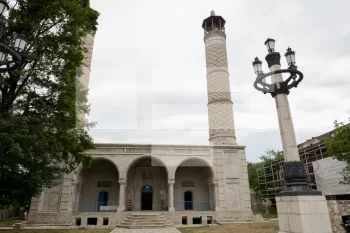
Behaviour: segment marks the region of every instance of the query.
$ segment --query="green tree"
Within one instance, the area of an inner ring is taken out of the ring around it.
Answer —
[[[343,162],[347,163],[347,167],[344,169],[343,174],[343,178],[342,184],[350,184],[350,124],[345,124],[341,122],[335,121],[334,124],[335,131],[335,135],[329,139],[324,141],[324,142],[327,147],[327,155],[333,157],[333,158]]]
[[[256,192],[256,194],[259,190],[259,186],[258,179],[257,170],[263,168],[264,165],[263,162],[249,162],[247,163],[248,175],[250,189]]]
[[[283,159],[283,152],[281,151],[276,151],[272,149],[267,149],[269,150],[265,151],[265,154],[264,154],[259,157],[261,161],[265,164],[270,163],[277,160]]]
[[[258,179],[257,170],[263,168],[265,164],[267,164],[280,159],[283,159],[283,152],[279,151],[276,151],[272,149],[268,149],[264,154],[259,157],[260,161],[261,162],[254,162],[256,163],[248,162],[247,166],[248,170],[248,176],[250,188],[256,192],[260,191],[259,190],[259,186]]]
[[[43,188],[50,187],[61,178],[63,173],[69,173],[80,164],[87,166],[91,163],[91,156],[85,153],[86,150],[94,148],[93,142],[87,131],[92,125],[87,122],[79,120],[76,116],[88,113],[87,92],[79,82],[76,73],[76,69],[81,66],[86,49],[83,39],[89,34],[95,32],[97,24],[98,12],[90,8],[88,0],[12,0],[9,14],[7,34],[1,42],[10,45],[14,43],[14,38],[19,34],[24,35],[29,43],[23,52],[28,55],[17,70],[0,74],[0,205],[6,205],[10,203],[21,205],[28,203],[31,197],[40,193]]]

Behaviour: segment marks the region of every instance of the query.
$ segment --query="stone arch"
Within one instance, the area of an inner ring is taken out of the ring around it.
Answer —
[[[100,211],[100,206],[115,206],[115,209],[118,205],[119,197],[119,174],[120,172],[117,165],[113,161],[108,158],[102,157],[93,157],[91,165],[89,168],[81,166],[76,170],[76,177],[75,182],[74,195],[75,211],[80,212],[93,212]],[[108,199],[100,201],[100,194],[103,192],[107,193]]]
[[[105,160],[113,164],[117,170],[118,172],[118,177],[121,178],[122,172],[119,168],[117,164],[112,160],[108,158],[104,157],[92,157],[92,162],[99,160]],[[79,175],[82,170],[85,167],[81,164],[75,169],[74,173],[74,177],[75,175],[74,180],[75,180],[77,175]]]
[[[195,157],[191,157],[185,159],[180,162],[174,171],[173,177],[175,178],[174,189],[174,203],[175,209],[180,211],[193,209],[191,210],[195,211],[205,211],[214,210],[215,208],[214,182],[215,180],[213,167],[208,162],[201,158]],[[192,200],[185,200],[186,193],[190,192],[191,194]]]
[[[175,176],[176,172],[181,165],[191,160],[200,162],[202,164],[199,164],[199,165],[208,167],[211,171],[212,177],[212,181],[214,182],[216,178],[216,176],[214,168],[209,162],[201,158],[197,157],[189,157],[191,158],[187,158],[179,162],[174,168],[171,173],[171,177],[170,175],[169,179],[175,179]]]
[[[170,178],[170,174],[169,167],[167,167],[163,160],[157,157],[148,155],[144,155],[136,158],[131,161],[130,162],[126,167],[126,168],[123,172],[120,177],[122,178],[124,177],[127,181],[127,176],[130,169],[134,164],[143,159],[148,159],[146,158],[154,159],[156,162],[157,163],[163,166],[166,170],[167,175],[168,179]]]
[[[138,211],[143,210],[162,211],[166,210],[167,196],[167,187],[169,170],[168,169],[163,161],[157,157],[147,155],[143,156],[140,156],[132,160],[126,167],[125,173],[126,181],[125,205],[127,211]],[[142,187],[147,186],[152,187],[152,196],[147,195],[142,193]],[[148,205],[144,205],[141,203],[146,203],[147,200]]]

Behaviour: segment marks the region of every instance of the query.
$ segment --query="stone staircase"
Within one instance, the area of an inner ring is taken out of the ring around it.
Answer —
[[[129,215],[126,219],[117,226],[120,228],[136,229],[155,228],[161,228],[174,227],[173,223],[168,220],[162,213],[148,213],[144,212],[146,213],[133,213]]]

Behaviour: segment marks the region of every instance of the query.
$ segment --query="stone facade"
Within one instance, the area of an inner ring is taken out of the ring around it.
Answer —
[[[118,225],[130,211],[160,211],[175,224],[182,224],[183,218],[187,218],[190,226],[193,219],[199,217],[204,221],[252,221],[254,218],[252,213],[245,151],[245,147],[237,145],[236,141],[227,65],[226,36],[224,29],[225,20],[219,16],[214,15],[204,20],[203,27],[205,31],[204,39],[205,43],[207,67],[209,123],[210,146],[186,145],[150,145],[128,144],[97,144],[96,149],[86,152],[92,155],[93,161],[90,168],[79,167],[76,171],[66,175],[53,188],[46,190],[38,197],[33,197],[28,222],[29,224],[94,225],[104,225],[108,220],[108,225]],[[87,87],[89,79],[93,40],[93,36],[87,37],[88,52],[83,67],[82,83]]]
[[[201,146],[145,145],[103,144],[96,144],[97,148],[88,152],[93,155],[93,162],[90,168],[79,168],[74,172],[65,176],[56,186],[43,192],[40,197],[33,198],[28,223],[37,224],[58,224],[69,225],[74,224],[76,218],[84,219],[88,216],[113,217],[109,220],[118,224],[123,218],[125,211],[142,211],[142,189],[146,186],[152,187],[152,206],[151,211],[164,211],[166,216],[175,223],[181,223],[181,216],[197,216],[203,213],[217,220],[224,219],[240,219],[245,220],[253,218],[251,208],[248,179],[244,146]],[[111,208],[114,213],[108,212],[104,213],[102,209],[95,204],[99,202],[99,196],[102,191],[108,193],[108,205],[117,206],[118,210]],[[192,198],[188,207],[185,198],[185,192],[191,192]]]
[[[342,228],[342,226],[340,225],[342,220],[342,215],[346,215],[350,214],[350,200],[342,200],[344,201],[336,200],[329,200],[331,201],[327,201],[328,209],[332,227],[333,233],[343,233],[347,232]]]

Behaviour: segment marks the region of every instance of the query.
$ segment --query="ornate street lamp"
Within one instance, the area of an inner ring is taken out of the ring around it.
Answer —
[[[24,51],[27,44],[27,42],[24,36],[23,35],[19,35],[15,40],[15,47],[14,45],[15,50],[19,52],[23,52]]]
[[[9,6],[7,2],[4,0],[0,0],[0,16],[1,16],[5,17],[8,10],[9,10]]]
[[[255,74],[260,75],[258,74],[262,74],[262,61],[260,61],[258,57],[256,57],[252,64],[253,65]]]
[[[265,44],[269,52],[265,58],[271,72],[264,74],[261,67],[263,63],[256,57],[253,62],[254,72],[257,76],[254,83],[254,87],[265,94],[270,93],[275,99],[279,122],[280,131],[281,135],[284,155],[285,160],[284,169],[285,189],[277,195],[280,196],[313,195],[320,195],[320,191],[311,190],[307,183],[307,179],[304,165],[301,163],[299,154],[292,120],[288,100],[288,95],[293,87],[296,88],[303,78],[303,74],[297,69],[295,57],[295,52],[289,47],[285,55],[289,67],[286,69],[281,69],[280,60],[281,56],[279,52],[275,52],[275,40],[270,38],[266,40]],[[285,80],[283,79],[282,73],[288,73],[289,77]],[[266,82],[266,79],[270,77],[271,75],[271,82]]]
[[[264,45],[265,44],[267,48],[270,53],[274,52],[275,46],[275,40],[270,38],[269,38],[265,41]]]
[[[26,50],[27,41],[23,35],[18,35],[15,40],[14,46],[12,48],[9,46],[3,43],[5,36],[6,38],[7,23],[6,16],[9,9],[9,5],[6,0],[0,0],[0,73],[16,70],[22,63],[22,58],[27,55],[22,53]]]

